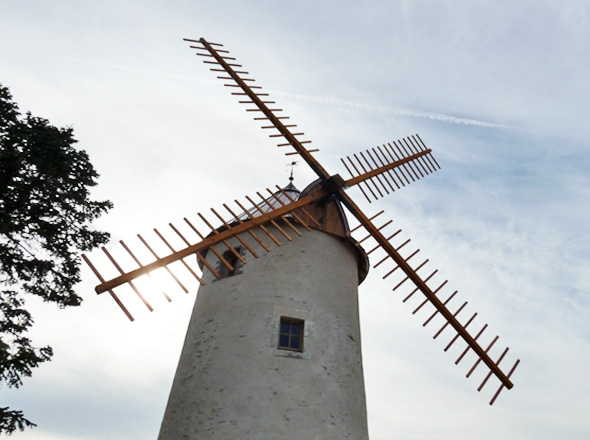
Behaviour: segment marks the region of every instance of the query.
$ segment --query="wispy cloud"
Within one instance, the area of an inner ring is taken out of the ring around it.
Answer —
[[[275,90],[270,90],[271,93],[282,96],[288,99],[304,102],[309,102],[328,106],[353,108],[361,110],[381,113],[386,114],[392,114],[409,117],[422,118],[445,123],[466,125],[493,128],[508,128],[507,126],[479,120],[462,118],[444,114],[404,108],[394,107],[385,107],[362,103],[351,101],[341,100],[319,96],[314,96],[297,94],[293,94]]]
[[[385,114],[393,114],[406,117],[421,118],[444,123],[493,128],[507,128],[506,126],[489,122],[473,119],[462,118],[445,114],[429,112],[419,110],[395,107],[385,107],[351,101],[337,99],[320,96],[312,96],[308,95],[294,94],[278,90],[268,90],[268,92],[291,100],[302,102],[308,102],[335,107],[345,107]],[[218,82],[214,80],[191,75],[181,75],[163,71],[141,68],[125,65],[101,62],[84,59],[58,56],[54,56],[54,58],[107,68],[168,77],[186,80],[213,83]]]

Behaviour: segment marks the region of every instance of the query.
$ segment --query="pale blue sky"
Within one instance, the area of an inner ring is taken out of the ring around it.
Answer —
[[[459,293],[522,362],[514,376],[515,388],[502,394],[494,407],[487,406],[492,388],[477,394],[478,380],[464,378],[465,369],[453,365],[455,356],[441,351],[452,335],[432,343],[432,334],[381,278],[377,269],[360,288],[364,365],[371,439],[587,439],[590,435],[587,366],[590,362],[589,189],[590,15],[589,1],[282,1],[166,2],[114,1],[0,1],[0,82],[10,88],[21,109],[49,119],[54,125],[73,125],[80,147],[86,149],[102,177],[95,197],[113,199],[116,208],[99,225],[123,239],[286,181],[288,161],[181,38],[204,38],[224,44],[320,149],[318,157],[329,172],[346,174],[338,158],[418,132],[441,164],[442,170],[372,205],[364,204],[361,193],[351,192],[370,215],[384,208]],[[155,439],[167,399],[194,296],[176,293],[171,304],[159,303],[151,315],[130,299],[137,321],[131,325],[110,299],[93,294],[94,276],[88,270],[78,292],[87,300],[80,309],[63,311],[30,300],[36,318],[35,341],[55,346],[54,361],[37,369],[21,390],[0,389],[0,405],[22,409],[40,428],[12,437],[17,440]],[[294,181],[301,189],[314,177],[302,164]]]

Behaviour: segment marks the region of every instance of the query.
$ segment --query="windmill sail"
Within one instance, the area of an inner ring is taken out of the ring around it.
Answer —
[[[221,264],[231,271],[234,269],[223,255],[228,249],[243,265],[247,262],[228,241],[235,237],[253,257],[258,258],[258,252],[242,238],[243,233],[251,236],[264,251],[270,252],[270,247],[254,232],[255,228],[260,231],[277,246],[281,246],[283,242],[301,234],[300,228],[307,230],[318,224],[317,220],[307,212],[306,206],[323,197],[324,193],[309,195],[295,201],[287,191],[277,186],[277,191],[273,192],[267,189],[269,196],[265,197],[258,191],[257,195],[262,200],[258,202],[246,195],[247,204],[235,201],[237,208],[231,208],[226,204],[222,204],[227,214],[223,216],[212,207],[211,211],[222,227],[217,227],[200,212],[196,215],[209,231],[204,233],[202,226],[195,226],[195,222],[184,217],[185,229],[198,237],[198,241],[191,243],[177,226],[170,223],[170,229],[184,244],[183,248],[176,250],[167,238],[158,230],[154,229],[156,243],[168,249],[170,253],[164,256],[159,255],[154,248],[142,235],[137,234],[143,251],[147,250],[154,260],[149,263],[143,264],[127,244],[121,240],[120,246],[136,265],[133,269],[124,269],[122,264],[113,257],[112,252],[103,247],[103,253],[120,274],[107,280],[85,254],[83,259],[99,279],[100,283],[95,289],[98,294],[108,291],[129,319],[133,320],[132,316],[114,291],[117,287],[128,284],[150,311],[153,310],[134,282],[138,278],[149,274],[158,269],[164,269],[185,293],[189,291],[176,274],[171,265],[178,262],[203,286],[203,278],[197,272],[199,268],[194,268],[186,261],[187,257],[196,256],[200,264],[218,278],[219,274],[203,256],[209,251],[213,252]],[[271,232],[265,225],[273,225],[280,235]],[[164,293],[168,301],[171,298]],[[247,208],[244,204],[252,206]]]
[[[407,185],[441,168],[431,153],[432,149],[427,149],[418,134],[406,138],[379,146],[354,155],[354,161],[350,156],[346,157],[347,161],[340,159],[352,178],[343,183],[345,188],[357,185],[367,200],[372,201],[368,193],[376,200]]]
[[[475,352],[477,359],[466,375],[468,379],[478,366],[482,363],[490,370],[478,388],[480,392],[493,374],[501,383],[500,387],[491,400],[489,405],[493,404],[501,390],[505,387],[509,389],[513,387],[510,377],[520,361],[518,359],[508,373],[502,370],[499,365],[509,350],[507,347],[496,361],[491,358],[490,351],[498,339],[497,335],[485,349],[480,343],[480,338],[489,325],[484,325],[474,337],[472,331],[477,313],[473,314],[470,318],[461,323],[459,315],[467,305],[466,301],[457,307],[450,304],[456,295],[457,291],[447,294],[442,292],[447,285],[448,279],[439,284],[433,281],[438,269],[431,272],[426,268],[430,260],[418,257],[420,250],[409,250],[410,239],[403,241],[400,237],[401,228],[386,237],[385,230],[392,224],[391,220],[377,227],[373,222],[383,211],[371,218],[367,218],[353,207],[353,211],[360,215],[356,216],[360,223],[350,234],[364,229],[366,236],[357,239],[358,244],[368,241],[375,244],[366,252],[367,256],[380,249],[385,255],[372,266],[376,269],[380,266],[387,267],[387,272],[382,279],[394,279],[393,292],[405,285],[410,292],[402,298],[404,303],[421,295],[413,314],[420,312],[427,303],[431,304],[434,310],[424,323],[424,327],[430,323],[436,315],[441,315],[444,319],[444,325],[434,334],[433,339],[438,338],[444,330],[450,327],[456,334],[445,347],[445,353],[459,338],[465,342],[466,347],[455,363],[458,365],[470,350]]]
[[[229,76],[219,76],[217,78],[230,81],[223,85],[227,87],[240,88],[240,92],[232,92],[232,95],[244,96],[249,99],[240,103],[254,106],[246,109],[246,111],[256,113],[255,120],[267,121],[273,124],[262,126],[263,129],[275,130],[268,137],[281,139],[277,145],[279,147],[292,147],[296,150],[289,152],[285,155],[299,154],[322,180],[327,180],[330,176],[313,157],[311,153],[319,151],[318,149],[307,149],[304,145],[310,144],[311,140],[302,140],[298,138],[305,133],[295,133],[290,130],[297,126],[293,124],[285,124],[282,122],[290,117],[274,114],[283,112],[282,108],[268,108],[267,104],[275,104],[275,101],[264,101],[269,94],[260,92],[261,87],[247,84],[256,80],[250,78],[246,78],[241,75],[249,75],[246,71],[235,70],[234,67],[241,69],[242,65],[229,63],[236,59],[228,56],[228,51],[216,48],[222,44],[208,42],[203,38],[196,40],[184,38],[185,41],[199,44],[190,47],[199,51],[196,55],[206,57],[203,63],[215,65],[209,69],[215,72],[224,72]]]

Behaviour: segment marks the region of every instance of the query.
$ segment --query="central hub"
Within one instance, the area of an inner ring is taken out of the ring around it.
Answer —
[[[333,175],[326,181],[325,186],[327,191],[331,194],[335,194],[340,192],[340,189],[344,187],[345,183],[344,179],[338,174],[334,174],[336,175]]]

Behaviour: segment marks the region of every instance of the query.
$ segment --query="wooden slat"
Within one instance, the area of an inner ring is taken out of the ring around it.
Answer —
[[[399,265],[396,265],[392,270],[385,275],[384,274],[383,279],[387,278],[389,276],[399,268]],[[406,262],[408,261],[413,257],[420,252],[420,249],[417,249],[416,251],[406,258]],[[401,230],[400,230],[397,232],[401,232]]]
[[[439,310],[437,308],[434,313],[423,323],[423,327],[424,327],[429,324],[434,317],[439,313]],[[442,304],[444,306],[446,306],[454,297],[458,292],[456,289]]]
[[[466,377],[469,378],[481,361],[483,359],[480,357],[474,364],[470,370],[467,374]],[[499,338],[500,337],[496,336],[489,345],[485,351],[486,355],[492,347]]]
[[[201,285],[205,284],[201,277],[198,276],[194,271],[183,258],[180,261],[191,274],[198,280]],[[172,252],[176,252],[174,248],[172,246],[155,227],[154,231],[158,236],[167,246]]]
[[[300,216],[298,216],[294,211],[289,214],[292,216],[307,230],[309,231],[311,230],[309,226],[302,220]],[[267,188],[267,192],[277,200],[281,205],[286,206],[286,202],[285,204],[276,194],[271,192],[271,190]],[[285,219],[285,215],[281,218]]]
[[[411,313],[415,314],[428,302],[428,298],[427,298]],[[434,296],[435,295],[447,284],[448,280],[445,280],[440,286],[433,291]]]
[[[282,235],[290,241],[292,241],[292,238],[277,224],[274,220],[270,220],[270,223],[277,228]],[[266,212],[261,209],[259,205],[254,202],[249,196],[246,196],[246,198],[260,213],[261,214],[266,214]],[[269,204],[269,212],[273,212]]]
[[[163,267],[182,289],[185,293],[189,294],[189,291],[175,275],[167,265],[159,265],[159,267]],[[162,260],[157,254],[144,239],[140,234],[136,234],[139,239],[146,247],[152,254],[156,259],[157,262]],[[129,275],[129,273],[125,274],[120,276],[125,277]],[[144,266],[144,268],[146,267],[148,266]]]
[[[449,343],[445,348],[444,350],[445,352],[449,350],[449,349],[459,337],[461,335],[457,334]],[[465,330],[469,325],[475,318],[478,314],[476,311],[463,327]]]
[[[402,301],[405,302],[413,296],[413,295],[420,289],[416,288]],[[424,283],[427,283],[438,271],[438,269],[436,269],[432,274],[425,279],[424,278]]]
[[[396,149],[396,145],[394,140],[394,142],[388,142],[387,145],[383,144],[384,148],[388,151],[391,156],[392,152],[394,157],[395,155],[396,160],[401,160],[405,159],[403,154],[399,148]],[[416,181],[411,168],[407,163],[403,163],[402,167],[405,172],[406,179],[408,175],[412,180],[412,183]]]
[[[107,289],[108,292],[128,318],[130,321],[134,321],[133,317],[122,303],[117,296],[111,289]],[[104,279],[85,254],[82,254],[82,257],[86,263],[93,272],[102,283],[106,283]]]
[[[486,376],[478,388],[478,392],[480,392],[483,388],[493,373],[491,370]],[[509,350],[508,346],[501,355],[496,363],[496,365],[500,366],[499,365]]]
[[[123,240],[118,241],[121,245],[138,265],[140,267],[144,266],[143,265],[130,249],[124,242]],[[166,299],[170,302],[173,300],[167,295],[167,294],[164,289],[161,289],[162,293]],[[148,277],[152,278],[150,273],[147,274]]]
[[[449,324],[449,322],[445,322],[445,323],[433,337],[433,339],[436,339],[444,330]],[[458,315],[468,303],[466,300],[461,306],[454,314],[455,317],[459,316]]]
[[[372,201],[365,192],[362,186],[362,185],[359,184],[358,187],[369,203],[372,203]],[[340,159],[343,164],[351,176],[351,178],[354,178],[355,176],[350,169],[346,163],[343,159]]]
[[[349,235],[349,236],[354,232],[360,228],[363,227],[363,224],[361,223],[349,231],[347,235]],[[384,213],[384,210],[382,210],[378,212],[378,213],[368,219],[371,221],[378,217],[380,215]]]
[[[299,236],[303,235],[298,231],[288,219],[286,215],[282,216],[281,215],[281,219]],[[257,194],[262,200],[266,202],[271,210],[276,210],[268,200],[258,192],[257,193]],[[271,192],[271,196],[274,197],[274,196]],[[284,206],[286,205],[282,203],[280,203]],[[277,198],[276,198],[276,200],[281,200]]]
[[[382,162],[375,149],[373,147],[373,154],[368,150],[367,149],[367,154],[371,159],[377,169],[381,168],[382,167],[386,165]],[[390,170],[385,170],[382,174],[383,177],[393,192],[395,192],[395,189],[389,180],[388,176],[390,172]],[[378,158],[380,163],[379,163],[375,160],[374,156]]]
[[[469,351],[472,347],[472,346],[468,344],[468,345],[459,357],[455,362],[457,366],[460,362]],[[488,326],[487,322],[482,328],[479,333],[475,336],[474,341],[478,341],[477,340],[485,330]]]
[[[282,246],[281,242],[278,241],[274,235],[263,225],[265,224],[260,223],[259,226],[262,231],[278,246]],[[253,217],[249,212],[239,201],[235,200],[233,201],[247,214],[250,219],[250,221],[256,221],[254,220],[261,217]]]
[[[297,208],[302,212],[317,226],[321,226],[321,224],[311,215],[309,213],[304,207]],[[277,185],[276,184],[276,188],[291,201],[291,203],[295,202],[295,198],[294,200],[290,195]],[[324,196],[320,194],[316,194],[316,200],[322,197]],[[290,212],[294,212],[294,209],[293,211]]]
[[[241,235],[236,235],[235,237],[255,258],[259,258],[259,255],[239,236]],[[223,217],[218,214],[215,210],[215,209],[211,208],[211,210],[226,227],[228,228],[232,227],[223,219]]]
[[[490,405],[494,405],[493,404],[499,395],[500,393],[506,385],[503,382],[489,403]],[[514,365],[507,375],[509,379],[513,373],[520,362],[519,358],[515,363]]]
[[[196,252],[197,259],[203,263],[211,272],[216,278],[220,278],[220,275],[218,273],[209,263],[199,252]],[[191,244],[180,232],[172,223],[169,223],[169,225],[184,242],[188,246],[192,245]]]
[[[230,264],[223,256],[214,246],[212,243],[211,245],[208,249],[212,251],[225,267],[226,267],[231,271],[235,270],[234,269]],[[203,240],[207,239],[206,238],[203,234],[202,235],[193,224],[185,217],[184,220],[195,233]],[[198,254],[198,250],[196,253]],[[206,247],[205,250],[207,250],[207,249]]]
[[[251,237],[255,239],[266,252],[270,252],[270,248],[268,248],[264,242],[250,229],[247,230],[247,231]],[[226,209],[234,218],[238,223],[243,224],[243,221],[224,203],[223,205]]]
[[[240,260],[242,264],[247,264],[245,260],[240,254],[228,241],[228,240],[225,239],[220,241]],[[196,213],[206,225],[210,228],[214,235],[219,235],[219,233],[215,227],[200,213]]]
[[[151,306],[139,291],[132,281],[129,281],[129,285],[138,296],[146,307],[147,307],[150,312],[153,312],[153,308]],[[100,247],[107,257],[122,275],[125,273],[121,267],[104,246]]]

